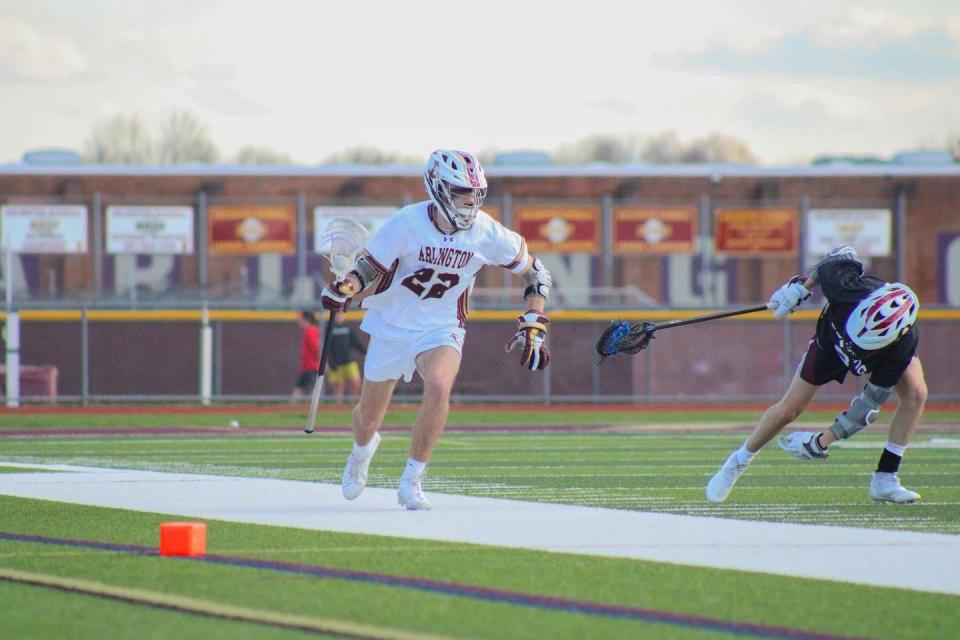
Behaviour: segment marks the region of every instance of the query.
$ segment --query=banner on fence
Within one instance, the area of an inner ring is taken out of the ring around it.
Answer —
[[[798,215],[796,209],[781,207],[732,208],[718,208],[715,212],[715,249],[717,254],[748,256],[793,256],[797,254],[798,246]]]
[[[600,222],[599,207],[562,205],[545,206],[539,205],[516,205],[514,212],[514,227],[517,232],[526,238],[530,251],[539,251],[555,253],[593,253],[599,250],[600,234]]]
[[[83,254],[87,252],[88,243],[87,222],[87,207],[83,205],[60,205],[25,204],[0,206],[0,232],[3,248],[19,254]]]
[[[295,249],[296,212],[294,205],[210,205],[207,210],[208,220],[208,246],[211,254],[256,254],[269,253],[292,254]]]
[[[615,254],[627,254],[640,253],[651,254],[690,253],[694,252],[694,241],[697,231],[698,210],[696,206],[614,206],[613,211],[613,249]]]
[[[110,254],[190,255],[194,253],[194,212],[191,206],[107,206],[106,211],[106,251]]]
[[[807,215],[806,238],[806,252],[808,256],[823,256],[838,245],[847,245],[853,247],[861,257],[885,257],[891,255],[892,247],[892,212],[888,209],[811,209]]]

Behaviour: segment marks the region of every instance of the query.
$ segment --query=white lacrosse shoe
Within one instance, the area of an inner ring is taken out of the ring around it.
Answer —
[[[736,453],[736,451],[730,455],[717,472],[710,480],[706,487],[706,500],[717,503],[725,501],[738,479],[746,469],[749,464],[739,464]]]
[[[430,510],[432,507],[430,503],[424,496],[421,485],[423,474],[414,478],[408,478],[406,475],[402,476],[399,482],[397,495],[399,504],[409,510]]]
[[[379,433],[375,433],[369,445],[369,452],[366,456],[358,455],[356,451],[352,451],[343,473],[341,487],[343,496],[350,501],[356,498],[363,492],[367,482],[369,466],[381,440]]]
[[[903,487],[900,483],[897,473],[878,472],[874,472],[871,481],[869,489],[869,495],[874,501],[883,502],[889,502],[901,504],[909,504],[918,502],[921,496],[917,493]]]
[[[793,432],[785,436],[778,437],[778,444],[781,449],[796,458],[806,460],[821,461],[827,459],[828,455],[826,450],[822,449],[816,442],[817,433],[807,431],[805,432]]]

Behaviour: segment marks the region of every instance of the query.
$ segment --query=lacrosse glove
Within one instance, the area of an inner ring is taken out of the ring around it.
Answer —
[[[321,296],[321,303],[324,308],[333,311],[346,311],[350,304],[352,298],[356,293],[352,282],[346,279],[333,281],[325,287]]]
[[[801,302],[811,296],[811,292],[803,286],[804,279],[800,276],[794,276],[789,282],[785,284],[772,294],[769,304],[773,305],[774,314],[777,319],[782,318],[796,310]]]
[[[505,351],[509,352],[519,345],[521,349],[521,364],[531,371],[544,369],[549,363],[550,355],[545,343],[545,339],[549,320],[543,315],[537,311],[529,310],[518,317],[518,330],[505,346]]]

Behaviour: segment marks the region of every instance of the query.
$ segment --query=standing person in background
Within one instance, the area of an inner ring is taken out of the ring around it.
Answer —
[[[506,346],[507,352],[519,346],[522,366],[533,372],[544,368],[550,360],[545,341],[548,321],[543,312],[552,279],[542,263],[528,254],[525,240],[480,210],[488,188],[482,167],[471,153],[440,149],[431,154],[423,177],[429,200],[406,206],[391,216],[370,238],[351,272],[343,279],[330,283],[321,294],[324,308],[342,311],[353,297],[376,281],[375,294],[363,300],[362,306],[368,310],[360,327],[372,336],[366,357],[360,401],[353,412],[354,445],[342,477],[342,493],[349,501],[358,497],[366,485],[369,466],[381,439],[378,432],[399,378],[411,380],[415,371],[423,378],[423,398],[413,427],[408,460],[398,484],[398,503],[411,511],[432,508],[422,491],[421,483],[427,464],[447,422],[451,390],[460,367],[470,292],[478,272],[485,265],[499,265],[523,279],[526,310],[519,317],[515,333]]]
[[[361,387],[360,371],[355,354],[366,355],[366,349],[352,328],[344,323],[345,313],[341,311],[334,314],[334,327],[330,338],[331,342],[329,349],[329,370],[326,375],[331,385],[331,389],[336,402],[342,402],[345,388],[351,397],[359,396]]]
[[[902,457],[919,423],[928,395],[921,362],[916,355],[919,339],[917,321],[919,302],[914,292],[903,283],[886,283],[864,273],[863,266],[853,248],[843,246],[833,250],[814,267],[806,278],[797,276],[773,293],[770,301],[777,317],[782,318],[796,309],[811,293],[811,289],[819,285],[826,299],[813,337],[783,398],[764,413],[753,432],[740,448],[734,451],[707,484],[705,497],[712,502],[724,501],[757,452],[788,424],[800,416],[822,386],[831,381],[842,383],[848,371],[857,376],[871,374],[862,392],[853,398],[849,409],[838,416],[829,428],[818,432],[795,432],[779,439],[779,447],[796,458],[809,461],[826,461],[828,446],[834,442],[851,437],[877,419],[881,406],[895,389],[899,402],[890,421],[887,441],[869,485],[868,494],[875,502],[916,503],[921,495],[902,486],[898,474]]]
[[[319,366],[319,357],[320,335],[317,320],[314,313],[308,310],[303,310],[298,319],[302,330],[300,364],[299,372],[292,393],[295,399],[311,393],[317,378],[317,370]]]

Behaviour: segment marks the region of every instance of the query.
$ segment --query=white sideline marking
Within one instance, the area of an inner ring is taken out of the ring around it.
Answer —
[[[960,595],[960,535],[764,522],[574,506],[429,493],[433,511],[409,512],[397,507],[395,490],[369,488],[353,503],[342,499],[339,486],[309,482],[50,465],[19,464],[0,461],[0,466],[42,469],[50,472],[0,474],[0,494],[89,505],[245,523],[489,545],[556,552],[636,559],[724,569],[731,569]],[[901,505],[877,505],[876,509],[911,509]]]

